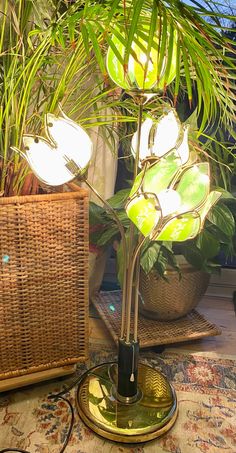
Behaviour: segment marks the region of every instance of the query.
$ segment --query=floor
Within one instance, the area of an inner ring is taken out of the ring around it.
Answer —
[[[196,352],[209,351],[226,355],[235,355],[236,335],[236,313],[232,299],[228,297],[205,296],[196,309],[207,319],[218,326],[222,330],[222,334],[218,336],[210,337],[190,342],[184,342],[177,344],[172,344],[170,349],[183,350],[188,350],[191,352]],[[95,317],[90,317],[90,341],[99,340],[99,342],[107,344],[113,344],[113,341],[103,321]]]
[[[231,297],[227,297],[205,296],[196,309],[209,321],[217,325],[222,331],[221,335],[209,337],[200,340],[181,342],[183,343],[173,344],[165,348],[178,351],[201,352],[213,352],[219,354],[235,356],[236,334],[236,308]],[[46,379],[50,379],[65,374],[74,372],[74,365],[48,370],[41,372],[24,375],[9,379],[1,380],[0,385],[0,392],[21,386],[32,384]],[[110,345],[116,347],[112,338],[103,321],[97,315],[93,314],[89,320],[89,340],[91,344],[96,343]]]

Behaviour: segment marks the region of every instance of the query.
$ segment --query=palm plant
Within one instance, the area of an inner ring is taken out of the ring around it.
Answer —
[[[192,7],[179,0],[110,0],[96,2],[89,0],[37,2],[37,7],[29,0],[6,0],[0,16],[1,26],[0,46],[1,62],[0,66],[1,76],[0,82],[1,108],[0,112],[1,194],[25,193],[35,189],[25,178],[29,170],[18,156],[13,154],[10,149],[11,143],[20,148],[23,132],[39,130],[42,116],[45,111],[55,111],[60,101],[67,113],[85,126],[104,123],[104,116],[101,111],[101,104],[116,107],[120,103],[107,96],[107,90],[112,89],[109,85],[104,58],[107,47],[111,47],[117,62],[126,73],[130,53],[135,58],[132,43],[137,37],[137,33],[146,42],[149,54],[153,45],[158,54],[159,82],[164,61],[165,68],[156,102],[161,102],[167,96],[167,87],[174,64],[175,78],[168,88],[168,96],[177,107],[182,93],[186,92],[189,106],[193,106],[193,94],[197,99],[197,114],[200,134],[208,136],[207,127],[211,124],[216,125],[211,132],[212,137],[216,130],[223,126],[234,135],[235,98],[234,83],[235,51],[232,40],[221,34],[219,17],[228,19],[229,15],[208,10],[192,0]],[[231,148],[222,146],[216,138],[214,151],[207,141],[206,152],[219,167],[223,176],[227,173],[227,166],[234,167],[234,156]],[[125,47],[125,52],[120,51],[112,40],[113,34]],[[96,75],[96,86],[94,90],[94,80],[88,83],[92,73]],[[123,121],[132,120],[119,113],[118,120]],[[117,112],[108,119],[111,124],[117,116]],[[91,120],[91,107],[94,109]],[[226,187],[228,179],[224,178]]]
[[[173,86],[174,102],[177,103],[179,91],[185,86],[190,104],[192,103],[193,91],[193,82],[195,82],[198,98],[198,113],[202,112],[202,127],[219,114],[220,107],[221,121],[226,122],[232,120],[234,109],[234,96],[232,83],[235,53],[232,46],[232,42],[221,34],[218,21],[216,27],[207,21],[207,16],[211,18],[218,18],[220,13],[207,10],[194,0],[190,6],[179,0],[166,1],[162,0],[157,1],[150,0],[108,1],[93,3],[89,0],[85,1],[76,1],[67,11],[61,26],[73,28],[74,23],[83,35],[84,43],[88,51],[88,43],[92,43],[102,74],[107,75],[103,55],[104,46],[108,44],[112,47],[118,59],[126,69],[135,33],[140,30],[143,40],[147,40],[149,51],[153,43],[154,37],[158,36],[159,48],[158,58],[161,63],[165,58],[166,64],[165,78],[167,82],[173,58],[176,60],[176,76]],[[125,46],[125,55],[121,56],[111,40],[112,31]],[[233,17],[223,13],[220,17]],[[147,32],[142,31],[145,24]],[[166,46],[168,42],[168,53]],[[211,4],[213,8],[214,0]]]
[[[56,112],[60,102],[73,117],[88,127],[103,124],[105,115],[102,111],[101,104],[109,106],[112,98],[107,96],[107,90],[100,90],[103,79],[97,68],[97,62],[93,55],[88,56],[91,50],[91,44],[85,46],[82,33],[75,33],[75,26],[64,28],[65,17],[59,14],[58,9],[49,3],[50,14],[47,15],[46,3],[42,1],[34,7],[33,3],[29,0],[18,0],[14,2],[7,0],[0,12],[0,23],[1,27],[0,36],[0,96],[1,100],[0,115],[0,193],[4,196],[35,193],[38,189],[38,182],[29,170],[24,160],[11,149],[12,144],[21,148],[23,133],[39,131],[42,126],[43,113],[47,111]],[[109,121],[113,121],[116,116],[111,114]],[[37,15],[34,14],[37,7]]]

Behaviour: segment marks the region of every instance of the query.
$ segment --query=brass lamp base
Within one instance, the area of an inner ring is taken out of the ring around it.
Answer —
[[[86,372],[79,384],[76,399],[78,412],[83,422],[95,432],[105,438],[113,441],[127,443],[138,443],[152,440],[166,433],[173,425],[177,417],[177,404],[176,395],[174,390],[163,375],[155,369],[143,364],[139,364],[138,371],[138,394],[134,401],[122,400],[118,399],[116,391],[117,385],[117,363],[112,362],[103,364],[95,367]]]

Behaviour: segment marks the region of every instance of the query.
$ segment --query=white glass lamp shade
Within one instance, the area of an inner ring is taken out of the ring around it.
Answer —
[[[72,180],[76,176],[83,173],[86,169],[91,158],[92,152],[92,143],[88,135],[79,125],[65,117],[57,117],[49,112],[45,119],[45,127],[48,139],[44,139],[43,137],[27,135],[23,135],[24,154],[20,151],[26,159],[32,170],[38,178],[40,180],[47,185],[56,186],[64,184]]]
[[[176,37],[174,36],[172,48],[172,61],[167,74],[166,69],[167,63],[165,56],[159,64],[159,54],[160,44],[158,34],[159,28],[154,36],[153,45],[148,53],[148,45],[149,27],[144,25],[135,35],[131,48],[132,50],[129,55],[127,67],[125,68],[122,62],[125,56],[127,40],[125,33],[117,28],[114,33],[111,39],[111,44],[108,50],[106,64],[109,76],[115,84],[128,91],[139,90],[148,92],[153,90],[164,89],[166,85],[170,84],[175,77],[176,73],[176,54],[177,48],[176,41]],[[168,32],[165,44],[167,53],[169,46],[169,34]]]
[[[157,159],[163,156],[174,148],[176,148],[181,159],[182,164],[186,164],[189,158],[188,133],[188,127],[186,126],[182,128],[182,126],[174,110],[172,109],[165,114],[161,116],[159,120],[148,118],[144,121],[141,127],[139,158],[139,166],[142,167],[142,162],[152,157],[152,159],[156,157]],[[131,148],[133,156],[135,157],[137,150],[137,132],[135,132],[132,139]]]

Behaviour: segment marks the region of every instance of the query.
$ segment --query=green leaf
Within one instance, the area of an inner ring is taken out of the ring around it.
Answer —
[[[183,42],[182,45],[182,54],[184,66],[184,73],[186,81],[188,97],[189,103],[191,107],[192,97],[192,81],[190,71],[190,67],[191,61],[186,51],[186,42]]]
[[[167,281],[168,281],[168,279],[165,274],[169,263],[168,254],[166,254],[166,250],[162,247],[161,247],[159,255],[157,260],[154,265],[155,270],[157,270],[160,276]]]
[[[160,253],[160,249],[161,247],[158,243],[154,242],[150,246],[146,248],[142,254],[140,259],[140,263],[143,269],[146,274],[150,272],[157,260]]]
[[[221,204],[218,204],[212,208],[207,217],[210,222],[215,225],[216,225],[218,229],[228,236],[231,237],[235,234],[235,223],[234,218],[229,208],[225,205]]]
[[[236,198],[234,197],[232,193],[220,187],[217,187],[213,189],[215,190],[222,193],[221,198],[222,199],[235,201],[236,203]]]
[[[90,202],[89,205],[89,224],[92,225],[103,224],[104,222],[104,217],[103,217],[106,211],[100,206],[93,202]]]
[[[88,32],[85,25],[84,24],[82,20],[81,21],[80,27],[82,36],[85,49],[87,54],[89,55],[90,48],[89,45],[89,41]]]
[[[57,32],[56,38],[58,43],[59,43],[62,47],[64,50],[66,46],[65,39],[64,37],[62,28],[59,25]]]
[[[93,50],[96,56],[101,72],[103,75],[106,74],[106,70],[105,66],[104,59],[100,46],[100,44],[97,37],[91,24],[87,23],[87,31],[93,47]]]
[[[197,269],[202,269],[204,264],[205,258],[197,246],[193,243],[189,243],[183,250],[183,254],[186,259],[191,265]]]
[[[118,209],[116,212],[117,216],[124,227],[127,228],[130,226],[130,222],[129,218],[128,218],[126,213],[125,210],[122,209],[122,210],[119,211]]]
[[[158,67],[157,72],[159,80],[160,78],[160,77],[163,65],[163,61],[165,61],[166,55],[167,40],[168,36],[167,31],[167,19],[165,9],[164,11],[163,9],[161,18],[159,24],[160,22],[159,29],[159,34],[161,38],[159,41],[159,46],[160,46],[159,50]]]
[[[146,78],[150,57],[151,50],[153,43],[154,36],[156,28],[157,19],[157,15],[158,11],[157,10],[157,5],[155,1],[152,8],[152,15],[151,15],[149,31],[148,36],[148,41],[147,45],[146,58],[145,68],[144,75],[144,81]]]
[[[97,242],[97,245],[100,246],[107,246],[111,244],[117,235],[118,230],[117,226],[113,227],[111,226],[103,232]]]
[[[207,221],[207,223],[205,223],[205,229],[207,226],[207,230],[221,243],[219,244],[228,244],[232,242],[232,237],[229,236],[219,229],[214,225]]]
[[[203,230],[199,235],[197,240],[197,244],[201,251],[201,252],[206,259],[213,258],[219,253],[220,247],[220,242],[216,239],[214,235],[209,232],[210,231]]]
[[[128,32],[124,60],[124,67],[126,67],[128,63],[129,57],[131,52],[131,48],[135,33],[137,33],[138,22],[139,20],[143,4],[142,3],[144,2],[136,2],[136,6],[133,10],[132,13],[130,26]]]
[[[123,189],[119,191],[108,200],[109,204],[115,209],[123,208],[128,197],[130,192],[130,189]]]
[[[174,33],[173,25],[171,22],[169,27],[168,46],[168,50],[167,52],[168,56],[166,65],[164,78],[164,82],[167,86],[168,82],[168,80],[172,65],[173,65],[173,60],[176,60],[174,52],[174,38],[175,40]]]

